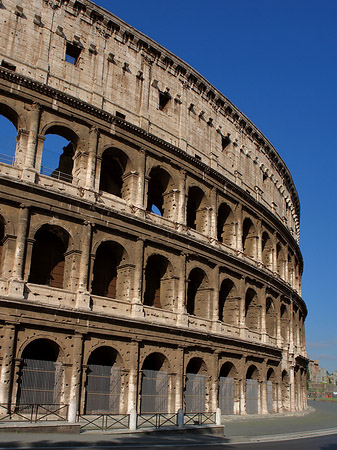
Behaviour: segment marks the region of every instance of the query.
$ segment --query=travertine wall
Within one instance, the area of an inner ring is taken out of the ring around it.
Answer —
[[[95,349],[110,347],[119,354],[115,362],[121,370],[120,413],[141,408],[142,397],[140,376],[147,357],[153,356],[169,376],[168,409],[171,413],[184,406],[185,377],[189,370],[205,375],[205,410],[214,411],[218,404],[219,376],[234,379],[233,413],[246,413],[246,379],[258,380],[257,411],[263,413],[306,408],[305,390],[306,358],[304,333],[305,305],[301,297],[302,258],[299,248],[299,201],[290,173],[275,150],[258,129],[206,80],[185,63],[108,12],[87,1],[2,1],[0,24],[0,113],[13,123],[18,131],[14,159],[0,164],[1,190],[1,249],[0,272],[1,314],[1,403],[18,403],[25,348],[36,341],[58,345],[56,362],[61,364],[60,402],[74,405],[81,412],[86,411],[86,379]],[[63,136],[70,142],[56,171],[46,174],[41,167],[45,139],[50,133]],[[48,271],[48,253],[60,258]],[[268,402],[267,385],[272,382],[272,407]],[[107,271],[108,281],[101,275]]]

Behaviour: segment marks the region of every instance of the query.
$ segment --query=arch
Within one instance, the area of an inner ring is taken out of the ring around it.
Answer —
[[[119,298],[120,291],[119,282],[118,269],[121,264],[126,258],[126,250],[119,244],[112,241],[104,241],[97,247],[93,269],[93,276],[91,288],[91,294],[111,298]]]
[[[168,400],[169,376],[168,378],[169,365],[168,361],[164,354],[157,352],[155,352],[148,355],[145,359],[142,366],[141,396],[140,409],[141,413],[168,413]]]
[[[239,317],[239,300],[236,287],[233,281],[229,279],[226,279],[222,281],[219,294],[219,320],[225,323],[233,325],[238,325]]]
[[[288,307],[285,303],[281,303],[280,310],[281,331],[281,335],[285,342],[288,342],[289,338],[289,314]]]
[[[219,376],[218,400],[218,404],[222,414],[234,414],[234,377],[237,376],[237,371],[233,363],[227,361],[221,366]]]
[[[200,188],[196,186],[189,187],[188,193],[186,221],[187,226],[201,233],[206,231],[207,221],[207,211],[205,207],[205,196],[204,191]]]
[[[271,239],[269,235],[265,230],[262,234],[262,262],[266,268],[267,267],[271,271],[273,267],[273,244]]]
[[[205,410],[206,394],[206,381],[207,369],[205,363],[203,359],[199,357],[192,357],[189,361],[186,367],[186,371],[185,386],[184,394],[185,410],[187,413],[204,412]]]
[[[14,165],[15,156],[17,145],[18,125],[19,117],[17,113],[11,108],[6,105],[0,103],[0,129],[1,149],[0,162],[7,164]]]
[[[117,148],[108,148],[103,152],[102,157],[99,190],[123,198],[124,196],[124,182],[123,178],[127,167],[129,158],[123,151]]]
[[[69,233],[59,226],[47,225],[43,225],[35,234],[31,260],[30,273],[28,281],[32,283],[40,284],[63,289],[64,285],[65,254],[68,248],[69,242]]]
[[[199,316],[204,318],[208,318],[209,314],[209,285],[207,277],[205,273],[201,268],[195,268],[190,271],[188,279],[187,298],[186,309],[188,314],[193,315]]]
[[[60,348],[55,342],[49,339],[41,338],[32,341],[27,344],[22,353],[22,358],[19,372],[17,396],[17,405],[32,404],[43,404],[48,405],[60,403],[60,399],[62,382],[62,365],[57,362],[59,358]]]
[[[276,327],[277,327],[276,320],[277,319],[276,315],[276,311],[273,299],[271,297],[267,297],[266,300],[266,306],[265,304],[266,312],[266,332],[270,335],[268,336],[275,337],[277,332]]]
[[[174,186],[173,181],[171,175],[167,171],[160,167],[157,166],[152,168],[149,174],[148,186],[147,201],[147,211],[149,211],[167,218],[172,219],[174,218],[174,193],[172,190]]]
[[[93,350],[88,359],[86,376],[85,391],[85,413],[111,413],[118,414],[120,407],[121,375],[120,371],[122,358],[116,349],[109,346],[100,346]]]
[[[246,414],[258,414],[259,392],[259,388],[258,381],[259,373],[257,367],[254,365],[250,365],[247,370],[246,375]]]
[[[172,308],[173,299],[172,280],[171,273],[172,275],[172,267],[167,258],[161,255],[152,255],[148,258],[145,271],[144,305],[168,309]]]
[[[248,256],[252,258],[256,258],[256,233],[255,228],[251,219],[249,218],[245,218],[243,222],[242,233],[242,248],[244,253]]]
[[[44,129],[45,143],[44,141],[41,165],[41,173],[63,181],[72,182],[72,176],[74,161],[74,156],[76,151],[78,140],[78,136],[73,130],[62,124],[54,124]]]
[[[235,247],[236,245],[235,222],[235,218],[232,210],[228,204],[223,203],[218,207],[217,224],[217,240],[231,247]]]
[[[246,292],[245,299],[245,321],[246,327],[252,330],[259,330],[261,323],[260,310],[260,306],[258,303],[258,299],[257,294],[254,289],[248,288]]]

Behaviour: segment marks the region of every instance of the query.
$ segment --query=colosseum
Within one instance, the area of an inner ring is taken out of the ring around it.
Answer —
[[[66,406],[69,422],[80,415],[145,413],[211,413],[220,408],[222,414],[263,414],[306,410],[306,382],[307,358],[303,325],[308,310],[301,296],[302,257],[299,247],[300,202],[290,173],[274,147],[254,124],[198,72],[166,49],[104,9],[87,0],[1,0],[0,5],[0,113],[4,124],[15,131],[12,138],[2,139],[0,161],[0,312],[0,413],[27,405]]]

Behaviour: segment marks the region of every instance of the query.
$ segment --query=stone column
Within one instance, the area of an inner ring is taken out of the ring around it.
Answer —
[[[180,169],[179,186],[179,204],[178,209],[177,222],[180,224],[186,224],[186,199],[187,195],[186,190],[186,171],[182,169],[181,171]]]
[[[92,236],[92,224],[89,222],[84,222],[84,224],[82,227],[82,231],[81,248],[82,252],[80,260],[79,274],[78,279],[78,288],[76,302],[76,306],[79,308],[90,309],[90,296],[89,291],[88,284],[90,261],[91,242]]]
[[[262,223],[260,220],[257,225],[257,238],[256,242],[257,248],[257,261],[261,263],[262,263]]]
[[[219,269],[219,265],[216,265],[212,271],[212,283],[211,285],[213,289],[212,294],[212,298],[211,309],[212,307],[211,315],[210,317],[212,321],[213,331],[217,331],[217,327],[219,319]]]
[[[261,408],[259,412],[261,414],[268,414],[267,397],[267,385],[266,370],[266,366],[264,365],[262,370],[264,372],[259,382],[260,394],[260,400],[261,398],[260,404],[260,408]]]
[[[266,288],[262,289],[261,288],[261,293],[262,297],[261,302],[261,321],[260,332],[262,337],[262,341],[265,342],[266,342],[267,338],[266,327],[266,299],[267,295]]]
[[[292,367],[289,367],[289,380],[290,398],[290,406],[289,410],[291,411],[295,411],[296,404],[295,403],[295,392],[296,388],[295,384],[294,367],[290,366]]]
[[[139,150],[137,157],[137,167],[138,177],[137,188],[133,196],[134,201],[133,201],[136,206],[142,210],[146,209],[146,203],[144,198],[145,194],[145,181],[146,163],[147,155],[146,150],[147,149],[143,148]]]
[[[245,338],[246,325],[245,320],[245,280],[246,279],[242,278],[239,283],[239,295],[240,299],[239,306],[239,318],[240,336],[241,338]]]
[[[96,170],[95,166],[98,141],[99,133],[96,127],[91,127],[89,134],[88,155],[87,162],[86,175],[85,188],[89,190],[93,190],[95,186],[95,176]]]
[[[30,120],[29,134],[28,136],[25,163],[26,168],[35,168],[36,156],[36,149],[38,137],[40,119],[41,111],[41,106],[37,103],[32,103],[32,109],[29,116]]]
[[[211,190],[210,200],[211,206],[209,213],[210,215],[210,219],[209,236],[214,239],[217,240],[217,192],[215,187],[214,186]]]
[[[178,272],[179,276],[178,284],[177,301],[176,309],[177,319],[177,325],[187,326],[188,319],[186,309],[186,264],[187,256],[185,253],[181,253],[179,260],[179,268]]]
[[[218,400],[219,378],[219,354],[220,353],[216,352],[212,355],[212,363],[211,368],[212,366],[211,381],[210,403],[209,411],[211,412],[215,412],[218,407]]]
[[[75,422],[79,407],[79,401],[81,381],[82,362],[83,350],[83,338],[82,334],[75,334],[73,337],[72,364],[71,377],[69,393],[69,400],[68,421],[73,423]]]
[[[12,365],[14,360],[15,338],[15,324],[5,324],[3,328],[3,337],[1,345],[2,350],[1,361],[0,384],[0,404],[6,404],[6,405],[10,403],[10,392],[12,369]]]
[[[143,272],[144,247],[144,239],[138,238],[135,245],[134,257],[135,259],[135,265],[133,281],[133,287],[132,308],[132,315],[136,316],[143,313],[142,296]]]
[[[241,252],[243,251],[242,240],[242,205],[238,204],[240,205],[237,205],[235,213],[236,221],[236,249]]]
[[[128,413],[129,415],[133,409],[137,411],[138,405],[138,388],[139,362],[139,342],[133,339],[129,345],[130,359],[129,379],[128,388]]]
[[[246,379],[244,376],[243,378],[239,380],[239,391],[240,413],[242,415],[246,415]]]
[[[21,297],[23,296],[24,284],[23,280],[24,262],[25,249],[29,218],[29,208],[22,204],[21,204],[18,216],[17,229],[17,234],[15,250],[13,265],[13,270],[11,279],[9,285],[9,294]]]
[[[178,412],[179,409],[183,409],[184,407],[184,401],[183,397],[184,393],[184,348],[182,347],[178,347],[176,351],[177,356],[176,359],[177,368],[176,371],[176,375],[175,398],[175,412]]]

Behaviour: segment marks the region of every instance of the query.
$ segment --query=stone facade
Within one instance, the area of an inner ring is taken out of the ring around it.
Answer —
[[[299,248],[299,199],[288,169],[269,141],[234,105],[187,64],[127,24],[90,1],[2,0],[0,23],[0,113],[16,126],[17,136],[14,157],[0,164],[0,243],[0,326],[1,404],[46,403],[69,404],[72,419],[76,412],[175,412],[179,409],[214,411],[219,405],[224,413],[245,414],[304,410],[306,406],[306,357],[304,327],[307,310],[301,295],[302,257]],[[60,154],[59,166],[49,173],[40,167],[48,135],[60,135],[69,142]],[[48,371],[52,384],[43,395],[43,378]],[[27,381],[35,369],[37,379]]]

